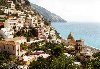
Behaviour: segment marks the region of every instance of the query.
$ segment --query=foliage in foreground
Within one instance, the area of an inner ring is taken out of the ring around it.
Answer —
[[[16,59],[17,58],[13,55],[11,55],[6,52],[0,52],[0,69],[8,69],[8,65],[12,60],[14,62]]]
[[[61,55],[58,57],[51,56],[47,59],[43,59],[41,56],[37,61],[34,61],[30,64],[29,68],[31,69],[35,68],[33,69],[75,69],[75,68],[79,69],[79,66],[74,64],[74,59],[70,57],[68,57],[64,55]]]
[[[89,59],[86,63],[86,68],[89,69],[100,69],[100,52],[95,53],[93,55],[93,59]]]
[[[64,48],[63,44],[52,43],[48,42],[39,42],[37,43],[33,43],[31,46],[32,50],[39,50],[37,49],[41,50],[45,51],[45,52],[50,54],[52,56],[50,56],[46,59],[45,59],[41,57],[39,57],[37,61],[34,61],[30,64],[29,68],[31,69],[35,68],[33,69],[72,69],[79,68],[79,66],[74,64],[74,60],[75,61],[73,57],[68,57],[63,54],[64,52]]]

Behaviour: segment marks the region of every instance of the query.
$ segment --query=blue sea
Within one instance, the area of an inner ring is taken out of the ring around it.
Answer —
[[[62,38],[67,39],[69,33],[72,32],[74,37],[76,40],[82,38],[80,39],[84,39],[86,45],[87,45],[100,49],[100,24],[98,23],[67,23],[69,22],[65,23],[59,23],[55,22],[57,23],[51,23],[54,28],[55,28]]]

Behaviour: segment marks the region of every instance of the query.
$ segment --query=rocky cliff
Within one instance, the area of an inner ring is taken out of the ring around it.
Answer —
[[[34,9],[42,15],[44,16],[44,19],[45,17],[48,21],[55,22],[65,22],[67,21],[63,19],[59,16],[53,13],[52,13],[44,8],[35,4],[33,4],[31,3],[33,9]]]

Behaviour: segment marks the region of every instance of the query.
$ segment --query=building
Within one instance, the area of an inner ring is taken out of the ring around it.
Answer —
[[[4,23],[2,22],[0,22],[0,29],[3,28],[4,28]]]
[[[84,40],[80,39],[81,40],[76,40],[76,45],[79,46],[84,46]]]
[[[36,60],[36,57],[34,55],[31,55],[27,56],[23,56],[23,63],[27,65],[31,65],[29,64],[34,60]]]
[[[9,28],[1,28],[0,33],[1,36],[2,34],[3,38],[13,38],[14,36],[14,30]]]
[[[81,52],[84,45],[84,40],[80,39],[81,40],[76,40],[76,44],[75,48],[76,52],[80,52],[79,53]]]
[[[21,56],[20,48],[20,44],[23,43],[27,42],[26,41],[26,38],[24,37],[17,37],[13,38],[8,38],[1,41],[0,42],[0,51],[5,51],[12,55],[19,56]]]
[[[4,11],[5,7],[6,6],[0,6],[0,10]]]
[[[37,27],[38,25],[38,20],[37,16],[32,16],[34,17],[31,17],[32,22],[31,23],[32,28],[33,27]]]
[[[44,54],[40,54],[39,57],[42,57],[46,59],[47,58],[51,55],[45,53]]]
[[[12,28],[10,29],[16,28],[18,22],[17,18],[13,16],[9,16],[7,20],[5,20],[4,27],[5,27]]]
[[[3,40],[8,41],[13,41],[20,44],[22,43],[23,45],[26,41],[27,43],[26,37],[21,36],[21,37],[9,38]]]
[[[44,38],[43,33],[44,33],[43,28],[44,27],[35,27],[36,30],[38,34],[38,39],[43,39]]]
[[[31,23],[31,27],[33,27],[37,30],[38,34],[38,38],[40,39],[44,38],[44,22],[42,21],[42,17],[41,17],[38,15],[33,15],[35,16],[31,17],[32,22]]]
[[[30,19],[26,19],[24,25],[26,27],[30,27],[31,25],[32,20]]]
[[[4,12],[4,13],[9,14],[16,14],[15,3],[14,5],[13,1],[10,1],[8,0],[7,5],[8,3],[8,7],[5,7]]]
[[[20,17],[16,19],[18,20],[18,21],[16,25],[16,29],[18,30],[22,28],[23,26],[24,28],[25,19]]]
[[[72,32],[70,32],[70,34],[68,36],[67,40],[67,44],[70,45],[75,46],[76,44],[76,42],[72,34]]]
[[[4,52],[5,51],[10,54],[12,55],[19,56],[20,56],[20,44],[13,41],[0,41],[0,51]]]
[[[46,40],[47,40],[49,35],[50,35],[50,27],[49,26],[45,26],[44,29],[44,33],[45,31],[44,35]]]

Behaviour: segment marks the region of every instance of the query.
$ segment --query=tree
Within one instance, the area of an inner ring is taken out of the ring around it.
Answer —
[[[63,49],[59,46],[56,46],[56,48],[55,46],[53,50],[52,48],[52,55],[58,56],[63,53]]]
[[[49,58],[45,59],[44,59],[41,57],[39,57],[37,61],[34,61],[30,64],[29,69],[34,69],[32,68],[37,69],[75,69],[75,68],[79,69],[79,66],[76,66],[74,63],[74,59],[72,57],[68,57],[62,54],[63,55],[61,55],[58,57],[50,56]]]
[[[95,58],[100,58],[100,52],[96,52],[98,53],[94,53],[93,56]]]
[[[32,68],[37,69],[48,69],[48,62],[44,59],[41,57],[39,57],[37,61],[34,61],[30,64],[29,69],[34,69]]]
[[[9,56],[11,55],[6,52],[0,52],[0,69],[8,69],[8,65],[7,65],[10,61],[10,60]]]
[[[20,46],[23,50],[27,50],[28,48],[28,46],[24,43],[25,44],[21,44]]]
[[[98,53],[94,53],[93,56],[94,58],[93,59],[89,59],[86,63],[86,68],[89,69],[100,69],[100,52],[96,52]]]

